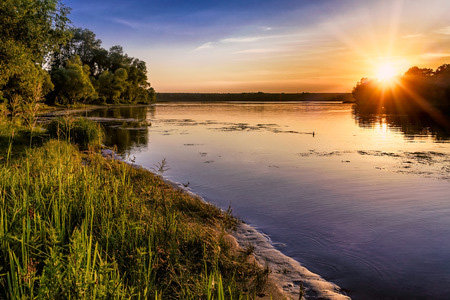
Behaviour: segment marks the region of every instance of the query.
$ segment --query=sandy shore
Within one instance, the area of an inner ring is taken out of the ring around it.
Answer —
[[[268,266],[270,273],[269,277],[279,290],[281,290],[287,299],[299,299],[301,288],[304,299],[350,299],[348,296],[344,295],[338,286],[325,280],[317,274],[310,271],[304,267],[298,262],[282,253],[273,246],[269,238],[254,228],[244,223],[240,223],[236,231],[231,233],[236,239],[239,245],[243,248],[251,244],[254,248],[253,254],[258,262],[264,266]]]
[[[236,231],[231,232],[231,235],[235,240],[240,248],[245,249],[250,245],[255,248],[252,253],[255,259],[261,266],[270,268],[269,278],[266,292],[272,296],[266,299],[300,299],[300,293],[302,292],[302,299],[326,299],[339,300],[350,299],[350,297],[346,296],[337,285],[327,281],[319,275],[312,272],[305,268],[297,261],[285,255],[275,248],[268,237],[250,225],[240,222],[237,227]],[[181,184],[166,180],[165,181],[176,189],[181,189],[188,193],[205,201],[202,197],[194,193],[187,189]]]
[[[265,296],[259,297],[259,299],[329,299],[338,300],[350,298],[344,294],[338,286],[325,280],[321,276],[310,271],[304,267],[297,261],[283,254],[272,245],[270,238],[244,222],[240,222],[237,227],[236,231],[231,232],[230,236],[230,240],[238,249],[235,251],[241,251],[251,245],[254,249],[252,254],[256,262],[262,266],[269,268],[269,277],[267,286],[265,290]],[[172,187],[183,191],[206,202],[202,197],[192,192],[190,189],[179,183],[164,179],[165,182]],[[137,168],[143,168],[142,166],[130,163],[125,161],[111,150],[102,150],[103,156],[123,161]]]
[[[337,285],[327,281],[317,274],[310,271],[304,267],[297,261],[285,255],[275,248],[268,237],[250,225],[240,222],[237,227],[237,230],[230,233],[240,249],[245,249],[250,245],[254,248],[253,253],[254,258],[261,266],[269,268],[269,280],[265,292],[272,297],[262,297],[262,299],[325,299],[339,300],[350,299],[350,297],[346,296]],[[165,180],[165,182],[177,189],[180,189],[189,194],[205,201],[202,197],[194,193],[180,183]],[[302,293],[302,297],[300,298],[300,293]]]
[[[328,299],[338,300],[350,298],[344,294],[338,286],[325,280],[321,276],[310,271],[304,267],[297,261],[283,254],[272,245],[270,238],[244,222],[240,222],[237,227],[237,230],[230,234],[231,241],[238,249],[235,251],[241,251],[251,245],[254,250],[252,254],[256,262],[263,266],[269,268],[269,276],[268,283],[264,292],[266,295],[258,299]],[[165,179],[164,181],[171,186],[176,189],[182,190],[187,193],[204,201],[202,197],[194,193],[180,183],[178,183]],[[110,150],[102,150],[103,155],[123,161],[125,161]],[[132,164],[133,167],[142,168],[140,165]],[[302,297],[300,298],[300,293],[302,293]]]

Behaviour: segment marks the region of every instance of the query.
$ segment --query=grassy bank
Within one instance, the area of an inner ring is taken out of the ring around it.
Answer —
[[[26,135],[20,134],[11,127],[1,127],[0,172],[0,298],[9,299],[47,298],[54,299],[78,298],[89,299],[123,298],[144,299],[229,299],[254,298],[264,287],[267,271],[250,262],[248,258],[250,251],[239,251],[232,245],[226,232],[235,225],[236,220],[227,213],[194,197],[188,195],[165,184],[162,179],[143,169],[136,169],[117,161],[104,159],[97,151],[80,152],[74,145],[65,141],[47,140],[45,134],[34,139],[33,147],[19,146],[26,142]]]

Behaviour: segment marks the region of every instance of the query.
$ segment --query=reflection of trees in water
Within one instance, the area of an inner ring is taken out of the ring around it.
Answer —
[[[88,117],[109,118],[116,118],[129,119],[131,118],[139,120],[143,120],[147,118],[147,112],[151,115],[148,117],[154,117],[155,111],[155,106],[125,106],[123,107],[117,107],[105,108],[97,109],[88,113]]]
[[[101,119],[103,118],[108,121],[104,122],[100,121],[105,129],[105,145],[112,147],[116,146],[119,153],[127,151],[134,147],[146,146],[148,143],[148,126],[143,121],[155,117],[155,106],[120,106],[122,107],[103,108],[92,111],[88,113],[88,117]],[[111,119],[116,119],[116,121],[111,121]]]
[[[116,145],[118,153],[121,153],[129,150],[133,147],[137,147],[146,146],[148,143],[148,128],[133,129],[129,129],[120,127],[111,127],[105,124],[105,131],[106,135],[105,140],[105,145],[112,147]]]
[[[385,126],[393,128],[398,128],[403,134],[409,138],[413,138],[417,136],[431,136],[437,141],[450,139],[450,128],[444,127],[434,120],[428,115],[424,113],[420,113],[404,115],[396,114],[381,114],[359,111],[357,104],[353,108],[353,114],[356,121],[360,127],[369,128],[373,128],[378,126],[382,127]]]

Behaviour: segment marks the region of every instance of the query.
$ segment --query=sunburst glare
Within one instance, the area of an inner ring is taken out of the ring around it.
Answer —
[[[384,64],[380,66],[379,66],[376,72],[376,78],[381,81],[391,81],[397,74],[397,72],[393,65],[389,64]]]

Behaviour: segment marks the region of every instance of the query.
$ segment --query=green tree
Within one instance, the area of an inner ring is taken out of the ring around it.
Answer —
[[[128,74],[129,72],[128,81],[129,84],[123,96],[124,101],[131,103],[148,103],[155,102],[156,96],[154,89],[150,87],[150,85],[147,80],[147,70],[145,62],[135,58],[133,59],[131,64],[128,68]]]
[[[87,29],[75,28],[71,30],[72,36],[70,40],[59,52],[54,54],[52,62],[52,70],[55,71],[65,67],[66,61],[78,55],[83,65],[89,66],[92,84],[97,94],[96,97],[92,96],[91,100],[102,103],[147,103],[154,102],[156,97],[154,92],[147,80],[147,70],[145,62],[127,55],[123,50],[122,46],[118,45],[114,46],[107,50],[101,47],[101,40],[97,39],[94,33]]]
[[[89,77],[90,72],[89,70],[89,66],[83,65],[79,57],[76,56],[67,62],[65,67],[52,71],[52,80],[55,85],[55,89],[53,95],[55,103],[66,104],[72,104],[76,101],[82,100],[83,102],[87,100],[95,94],[95,90]]]
[[[69,9],[57,0],[1,0],[0,5],[0,84],[1,95],[10,103],[13,98],[25,101],[35,96],[36,86],[40,86],[39,91],[44,94],[52,87],[49,83],[48,75],[43,69],[51,53],[58,50],[59,46],[67,41],[70,36],[67,29]]]
[[[110,48],[108,53],[109,65],[109,70],[115,72],[118,68],[123,68],[127,69],[132,64],[133,58],[128,57],[128,55],[123,52],[123,48],[119,45],[115,45]]]
[[[102,41],[96,38],[96,34],[87,29],[79,28],[71,28],[71,34],[72,36],[70,40],[66,45],[62,46],[60,51],[54,53],[52,60],[52,69],[56,69],[64,66],[66,61],[77,55],[80,57],[82,63],[89,66],[91,73],[95,76],[97,76],[107,68],[108,64],[108,52],[101,47]]]
[[[111,92],[112,92],[110,87],[112,86],[113,78],[115,76],[108,71],[104,71],[95,82],[94,87],[95,85],[98,96],[98,99],[103,103],[105,103],[110,99],[114,97]]]
[[[104,103],[117,103],[121,102],[121,98],[122,94],[126,89],[128,84],[127,81],[128,76],[127,71],[123,68],[119,68],[113,73],[109,71],[105,71],[100,75],[96,85],[99,99]]]

